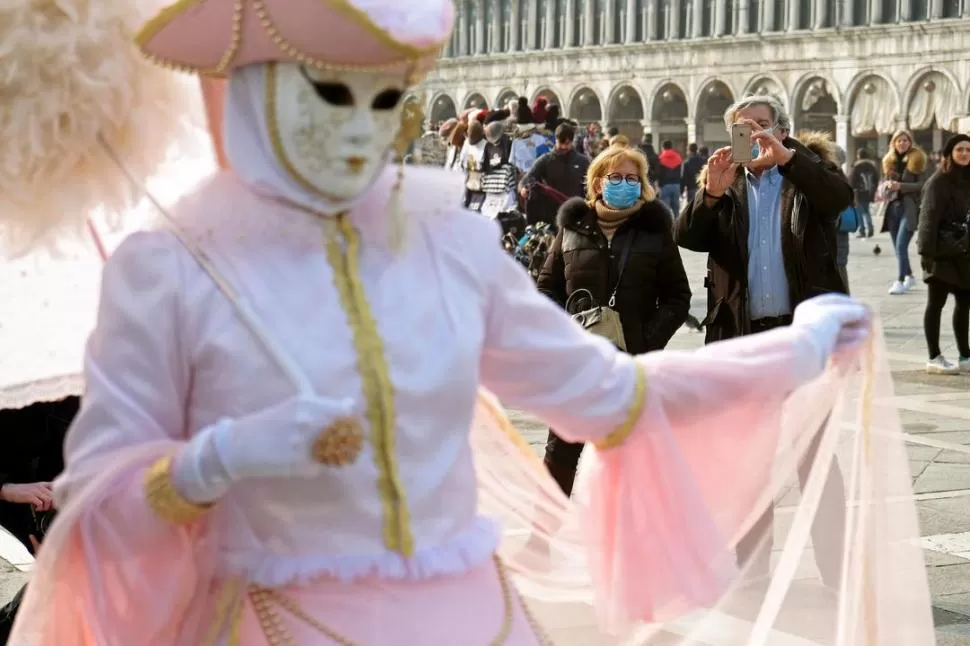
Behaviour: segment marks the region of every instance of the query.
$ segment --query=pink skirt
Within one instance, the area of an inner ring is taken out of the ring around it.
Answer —
[[[413,646],[417,644],[466,644],[470,646],[484,646],[499,643],[509,646],[541,646],[544,642],[541,632],[509,580],[503,591],[503,579],[494,563],[489,562],[465,574],[422,581],[391,581],[372,579],[351,583],[323,580],[306,587],[293,587],[272,591],[267,595],[251,594],[244,603],[239,624],[238,641],[229,640],[231,646],[273,646],[280,644],[311,646],[350,643],[360,646]],[[269,641],[266,626],[277,624],[292,640]]]

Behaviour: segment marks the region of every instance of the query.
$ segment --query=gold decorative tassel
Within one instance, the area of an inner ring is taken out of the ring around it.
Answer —
[[[422,104],[424,99],[420,95],[407,98],[402,108],[400,128],[394,144],[397,156],[398,166],[396,179],[391,191],[388,205],[389,229],[389,247],[395,253],[401,252],[406,244],[407,229],[403,201],[403,184],[405,173],[404,168],[408,149],[412,143],[421,136],[424,119]],[[417,83],[416,68],[408,74],[407,85],[412,86]]]

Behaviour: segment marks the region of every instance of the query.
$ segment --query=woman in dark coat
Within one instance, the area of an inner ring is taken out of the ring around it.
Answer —
[[[645,157],[636,149],[615,147],[601,154],[591,165],[587,174],[587,198],[573,198],[563,204],[558,215],[559,231],[538,279],[538,289],[562,306],[576,290],[588,290],[598,305],[607,306],[615,290],[615,310],[620,316],[627,351],[636,354],[662,349],[687,318],[691,296],[689,284],[678,247],[674,244],[671,228],[672,214],[657,198],[647,179],[648,167]],[[582,445],[566,443],[550,430],[545,456],[546,466],[566,494],[570,493]],[[621,260],[625,252],[628,258],[621,276]]]
[[[970,324],[970,253],[952,256],[940,248],[940,231],[965,226],[970,212],[970,136],[960,134],[950,138],[944,148],[940,167],[925,185],[923,191],[919,226],[918,249],[928,291],[924,320],[924,331],[928,348],[929,360],[925,369],[931,374],[951,374],[970,371],[970,340],[967,335]],[[960,356],[956,364],[949,362],[942,354],[939,341],[942,310],[950,293],[954,296],[953,328]]]

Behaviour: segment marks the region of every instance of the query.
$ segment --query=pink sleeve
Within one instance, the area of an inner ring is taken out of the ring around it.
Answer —
[[[509,407],[527,410],[549,422],[565,439],[591,441],[608,449],[590,448],[584,458],[574,494],[580,506],[591,573],[603,625],[614,630],[634,620],[658,621],[716,601],[736,574],[733,544],[753,511],[764,504],[780,436],[782,411],[791,394],[823,371],[807,331],[791,328],[714,344],[693,352],[660,351],[634,358],[616,351],[610,344],[581,330],[560,308],[536,291],[529,278],[510,260],[500,264],[491,297],[482,370],[484,385]],[[818,430],[827,413],[822,405],[797,428]]]
[[[811,344],[796,331],[790,328],[710,346],[695,353],[652,353],[635,359],[616,350],[609,342],[586,332],[552,301],[538,292],[528,276],[512,259],[497,251],[502,257],[493,273],[489,295],[485,345],[481,366],[483,383],[506,407],[529,411],[551,425],[561,436],[571,441],[614,442],[628,435],[648,399],[674,422],[689,421],[701,423],[721,415],[725,406],[744,405],[753,397],[762,403],[780,401],[817,369],[804,365],[813,361]]]
[[[180,273],[177,242],[164,233],[137,234],[123,243],[105,267],[97,326],[89,341],[85,362],[86,387],[80,411],[65,442],[66,470],[54,485],[60,513],[42,548],[11,643],[60,646],[185,643],[185,635],[197,634],[197,608],[202,608],[212,582],[211,534],[206,521],[175,526],[157,517],[146,502],[144,480],[147,468],[161,457],[178,452],[184,432],[184,409],[189,385],[189,369],[180,340],[178,301]]]
[[[633,621],[661,621],[716,602],[736,576],[734,545],[745,529],[771,501],[772,471],[781,459],[777,454],[783,427],[793,445],[804,447],[805,440],[824,424],[833,391],[827,377],[805,385],[808,377],[821,374],[809,345],[799,330],[783,329],[747,338],[715,344],[693,353],[667,352],[650,354],[636,359],[645,368],[648,393],[643,414],[619,448],[603,450],[590,449],[582,462],[574,496],[579,504],[601,621],[613,631]],[[793,398],[798,400],[797,415],[783,418]],[[784,459],[794,460],[799,452],[790,449]]]

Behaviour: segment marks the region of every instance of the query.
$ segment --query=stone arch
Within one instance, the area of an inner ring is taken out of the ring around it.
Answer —
[[[906,114],[908,124],[921,145],[937,150],[942,147],[944,137],[948,137],[958,128],[957,117],[966,112],[966,107],[962,100],[962,94],[959,90],[959,84],[950,71],[942,68],[925,67],[911,76],[901,96],[903,109],[900,114]],[[928,134],[924,137],[917,133],[921,131],[932,131],[934,123],[937,130],[942,131],[942,135]],[[914,105],[918,98],[922,105]],[[938,137],[939,141],[932,141],[933,137]]]
[[[604,113],[603,106],[603,102],[598,93],[592,88],[586,85],[580,85],[574,89],[568,101],[568,110],[562,115],[581,123],[598,122],[603,120]]]
[[[441,122],[458,116],[458,112],[457,107],[454,101],[447,93],[442,92],[433,96],[427,107],[426,113],[430,122]]]
[[[752,78],[745,86],[742,96],[746,96],[754,94],[769,94],[780,100],[786,109],[790,109],[790,97],[784,84],[778,76],[772,73],[762,73]]]
[[[888,136],[896,129],[901,106],[899,88],[892,78],[879,72],[865,71],[856,75],[847,87],[844,116],[847,120],[847,152],[852,158],[858,149],[864,147],[877,154],[882,155],[888,145]]]
[[[667,139],[671,140],[678,149],[685,149],[688,143],[688,119],[690,111],[688,96],[682,86],[671,80],[666,80],[658,85],[650,101],[649,112],[651,124],[651,131],[655,145],[659,145],[662,141]]]
[[[462,110],[474,108],[488,108],[488,102],[483,93],[473,91],[466,96],[462,103]]]
[[[795,134],[803,130],[818,130],[828,132],[834,137],[837,129],[835,117],[841,114],[844,103],[838,86],[829,76],[819,73],[809,73],[801,78],[795,85],[792,94],[792,99],[789,111],[791,115]]]
[[[730,144],[729,134],[724,126],[724,113],[737,98],[729,83],[717,78],[710,78],[699,86],[694,109],[695,135],[696,142],[712,149]]]
[[[493,104],[497,109],[504,109],[506,105],[509,101],[517,100],[519,96],[519,93],[506,86],[496,94]]]
[[[705,104],[710,95],[709,93],[712,88],[719,88],[731,98],[732,102],[738,97],[736,90],[728,81],[714,76],[707,78],[697,86],[698,90],[693,98],[693,114],[697,115]]]
[[[848,86],[845,93],[845,100],[843,106],[842,114],[848,116],[851,114],[852,104],[856,98],[858,93],[863,87],[866,82],[876,78],[886,83],[890,89],[895,104],[897,108],[903,104],[903,97],[901,89],[892,76],[876,71],[865,70],[856,74]]]
[[[620,133],[626,136],[632,141],[638,141],[641,137],[643,130],[643,122],[646,116],[646,103],[642,91],[632,83],[624,83],[616,86],[611,90],[607,103],[606,121],[609,125],[618,129]]]
[[[550,86],[540,86],[533,94],[531,98],[530,105],[534,104],[535,100],[541,96],[545,97],[548,100],[549,104],[558,104],[562,110],[563,107],[562,98],[562,93],[558,91]]]

